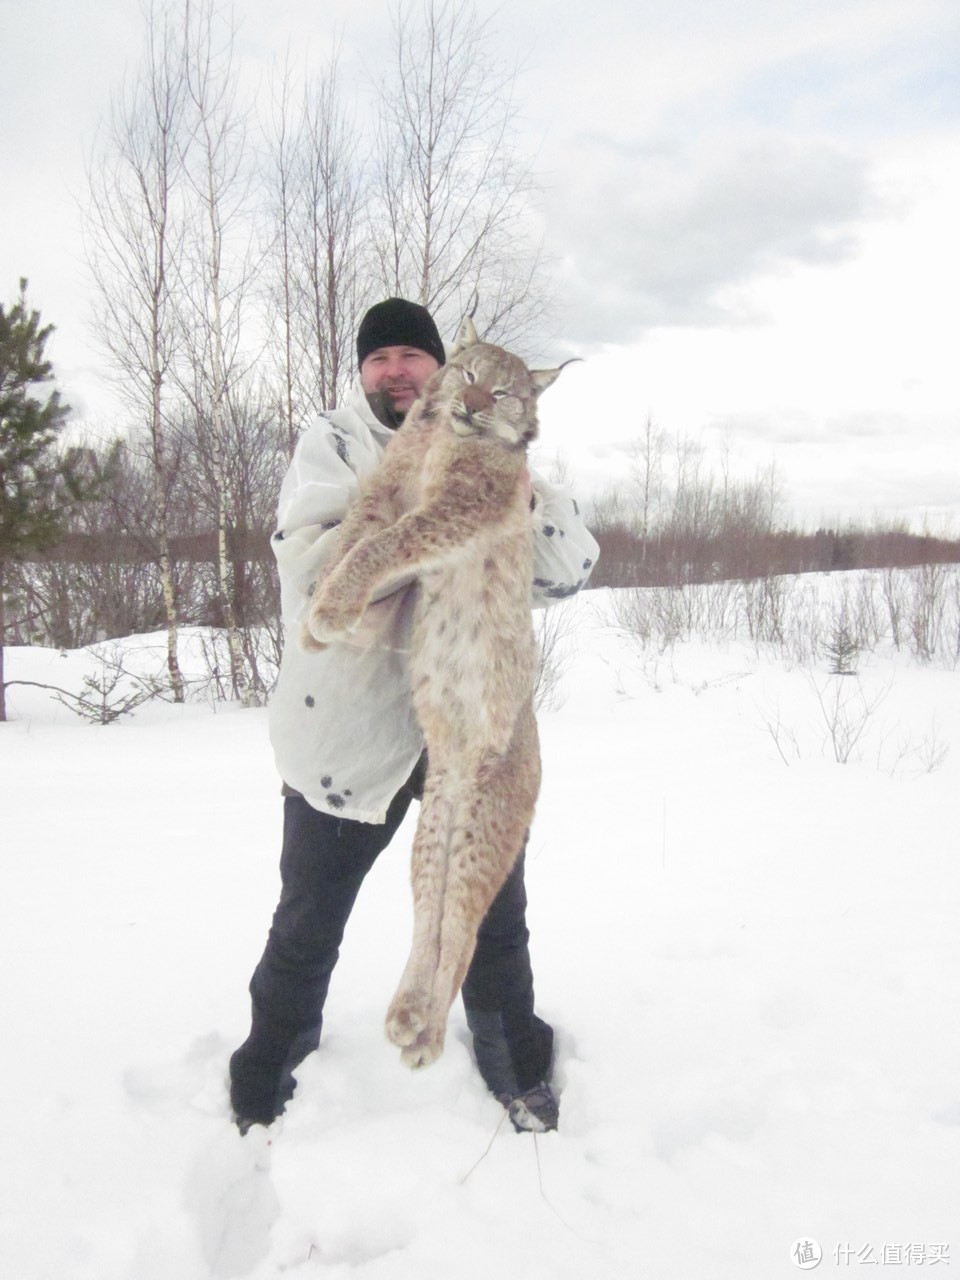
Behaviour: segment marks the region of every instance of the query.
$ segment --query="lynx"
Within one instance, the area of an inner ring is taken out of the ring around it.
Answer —
[[[532,541],[526,447],[537,435],[536,401],[561,370],[531,371],[512,353],[480,341],[469,317],[461,327],[451,360],[433,375],[390,442],[382,462],[339,528],[337,548],[311,603],[302,639],[306,648],[321,648],[358,630],[369,602],[414,575],[419,583],[409,659],[414,705],[427,747],[428,769],[412,858],[414,927],[411,954],[386,1017],[386,1033],[410,1068],[428,1065],[442,1053],[448,1013],[470,965],[480,924],[515,863],[531,821],[540,783],[540,754],[533,702],[535,647],[531,616]]]

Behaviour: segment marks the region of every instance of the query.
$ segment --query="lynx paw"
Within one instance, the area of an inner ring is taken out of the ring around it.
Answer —
[[[402,1049],[401,1054],[401,1062],[411,1069],[417,1069],[430,1065],[440,1057],[443,1051],[444,1037],[443,1028],[438,1029],[428,1027],[419,1035],[414,1043]]]
[[[413,1046],[429,1023],[425,997],[415,992],[410,992],[397,995],[391,1004],[386,1021],[386,1033],[391,1042],[400,1047]]]
[[[307,622],[304,622],[301,627],[299,639],[301,647],[305,652],[320,652],[324,650],[328,647],[326,643],[315,639],[308,626]]]
[[[321,651],[330,643],[343,637],[359,627],[363,613],[363,603],[346,605],[318,600],[313,604],[308,612],[301,634],[301,644],[307,651]]]

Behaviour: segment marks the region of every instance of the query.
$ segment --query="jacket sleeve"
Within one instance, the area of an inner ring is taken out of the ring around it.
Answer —
[[[584,524],[577,502],[566,490],[553,486],[534,473],[531,477],[533,492],[534,562],[533,607],[546,607],[575,594],[585,585],[598,556],[598,544]]]
[[[321,418],[302,435],[281,486],[278,505],[277,525],[271,539],[271,544],[283,581],[305,594],[331,550],[331,536],[358,491],[359,483],[349,437],[327,419]]]

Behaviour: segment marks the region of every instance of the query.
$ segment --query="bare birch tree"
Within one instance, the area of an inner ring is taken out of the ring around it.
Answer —
[[[87,250],[97,296],[95,307],[97,330],[115,369],[120,394],[146,429],[153,480],[153,512],[167,631],[167,664],[174,699],[184,701],[184,684],[178,660],[178,610],[170,543],[169,509],[172,473],[168,458],[166,403],[176,348],[173,289],[183,245],[183,227],[179,212],[179,188],[183,175],[184,119],[186,88],[182,34],[169,9],[147,10],[147,44],[142,70],[116,97],[89,171],[90,196],[84,220]]]
[[[193,199],[189,244],[181,294],[183,334],[190,361],[180,383],[192,404],[209,451],[216,498],[217,568],[222,611],[230,658],[231,689],[234,696],[247,705],[259,701],[265,691],[247,667],[235,612],[229,540],[230,513],[228,416],[242,376],[242,361],[249,356],[242,349],[243,304],[251,281],[248,147],[245,116],[237,109],[233,30],[220,25],[213,0],[186,1],[186,82],[192,129],[186,167]]]
[[[371,234],[376,251],[377,278],[382,290],[417,300],[438,316],[441,328],[454,328],[477,290],[487,335],[496,340],[513,343],[541,318],[546,298],[540,247],[533,234],[525,234],[533,188],[531,168],[515,144],[515,68],[498,61],[493,52],[489,20],[481,20],[473,7],[448,0],[426,0],[417,20],[409,8],[400,7],[393,22],[393,68],[380,89]]]
[[[229,539],[225,550],[230,562],[230,603],[250,687],[260,696],[273,678],[269,667],[279,659],[279,650],[273,647],[272,621],[279,613],[278,583],[272,558],[262,559],[267,547],[267,530],[272,529],[276,497],[288,461],[284,447],[284,425],[265,395],[252,394],[245,385],[238,396],[231,398],[231,411],[224,421],[226,449],[211,451],[207,422],[189,412],[183,425],[184,464],[181,470],[179,492],[206,528],[219,523],[221,492],[227,493]],[[216,593],[217,621],[223,624],[223,593],[219,572]],[[222,460],[226,471],[225,481],[215,473]],[[264,657],[267,661],[267,672],[262,671]]]
[[[342,101],[338,84],[337,57],[334,53],[324,70],[304,86],[301,100],[296,107],[289,68],[285,69],[274,95],[273,118],[269,132],[267,185],[271,228],[270,287],[275,345],[278,349],[289,452],[293,450],[299,429],[308,416],[333,407],[342,397],[352,373],[352,347],[359,316],[359,281],[370,256],[361,219],[363,168],[355,125]]]
[[[306,87],[301,132],[302,186],[300,216],[297,223],[298,256],[301,272],[301,339],[311,380],[304,388],[304,397],[312,410],[332,408],[345,390],[352,363],[350,356],[358,320],[358,276],[368,254],[361,242],[359,225],[362,174],[354,126],[339,97],[336,60],[334,56],[323,74]]]
[[[295,291],[293,227],[298,194],[297,151],[297,129],[291,106],[291,76],[288,62],[274,88],[272,119],[267,131],[266,176],[268,238],[271,244],[268,253],[268,281],[265,293],[270,317],[269,334],[278,350],[277,362],[281,379],[280,407],[284,425],[287,455],[292,457],[299,428],[299,408],[295,389],[298,379],[299,368],[295,358],[294,330],[295,316]]]
[[[663,497],[665,434],[648,413],[641,433],[632,448],[631,465],[639,510],[638,515],[637,532],[641,542],[641,563],[646,559],[649,539],[653,528],[660,529],[660,515]]]

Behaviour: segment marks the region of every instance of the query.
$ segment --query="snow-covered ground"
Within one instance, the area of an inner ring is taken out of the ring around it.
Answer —
[[[323,1047],[302,1066],[297,1097],[275,1129],[239,1138],[228,1119],[226,1058],[247,1031],[246,982],[260,952],[278,889],[280,802],[262,711],[151,703],[109,728],[88,725],[32,686],[9,689],[11,722],[0,727],[3,1147],[0,1151],[0,1273],[15,1280],[191,1280],[235,1276],[433,1278],[768,1280],[790,1275],[819,1242],[822,1275],[960,1268],[960,865],[957,832],[960,750],[959,673],[886,655],[864,656],[857,679],[838,677],[871,705],[848,763],[837,764],[816,690],[830,678],[741,646],[690,642],[643,654],[603,623],[610,594],[591,591],[572,604],[562,705],[541,715],[546,775],[527,862],[539,1010],[558,1028],[559,1133],[515,1136],[474,1070],[458,1004],[444,1059],[420,1074],[406,1072],[381,1028],[406,953],[410,926],[407,863],[415,813],[370,876],[351,923],[329,998]],[[6,676],[78,688],[92,655],[9,650]]]

